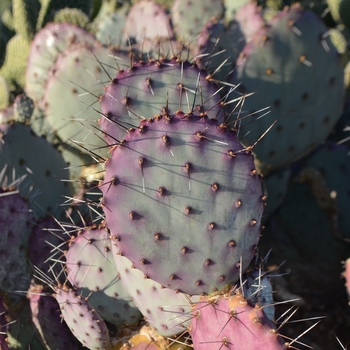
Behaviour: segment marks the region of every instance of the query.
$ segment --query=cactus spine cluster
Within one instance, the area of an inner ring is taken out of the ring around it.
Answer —
[[[271,2],[206,0],[202,1],[131,1],[99,0],[89,1],[11,0],[0,12],[0,66],[0,274],[0,349],[44,350],[89,348],[98,350],[233,349],[294,349],[304,346],[298,336],[284,336],[273,295],[286,302],[279,284],[272,279],[275,268],[258,259],[258,248],[268,245],[279,248],[278,240],[292,242],[285,252],[287,258],[303,253],[311,264],[322,260],[333,266],[350,255],[344,242],[348,242],[349,162],[348,147],[341,131],[349,125],[349,108],[343,101],[348,98],[343,63],[349,64],[347,0],[329,4],[333,24],[299,5],[283,8],[283,1]]]

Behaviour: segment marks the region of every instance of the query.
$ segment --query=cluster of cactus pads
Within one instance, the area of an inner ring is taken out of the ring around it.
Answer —
[[[0,293],[0,349],[62,350],[67,349],[122,350],[296,349],[302,342],[282,334],[276,318],[270,274],[263,270],[264,261],[255,259],[264,225],[280,223],[294,232],[288,236],[300,251],[307,250],[315,236],[300,235],[321,211],[325,216],[319,228],[330,240],[335,237],[346,241],[350,223],[346,212],[349,202],[349,163],[347,146],[336,144],[341,137],[336,131],[349,123],[349,111],[345,108],[344,63],[324,21],[316,14],[298,5],[279,9],[277,4],[262,7],[252,1],[188,0],[161,1],[141,0],[120,4],[114,0],[86,1],[14,0],[0,10],[0,48],[6,45],[6,55],[0,58]],[[321,241],[312,254],[336,263],[349,252],[340,244]],[[295,204],[299,187],[306,188],[309,202],[315,205],[315,214],[310,214],[301,226],[286,213],[297,213],[305,209]],[[337,25],[348,25],[346,11],[350,0],[341,0]]]

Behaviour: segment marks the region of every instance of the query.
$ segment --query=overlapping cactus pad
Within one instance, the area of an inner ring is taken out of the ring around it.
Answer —
[[[134,265],[148,276],[163,285],[190,294],[210,293],[214,290],[223,288],[227,283],[235,282],[239,276],[240,268],[245,269],[254,255],[261,231],[260,222],[264,206],[261,185],[261,178],[256,173],[252,154],[238,142],[235,132],[229,131],[215,120],[179,112],[170,117],[161,117],[142,122],[138,128],[128,133],[123,143],[115,147],[110,158],[106,163],[106,176],[100,187],[103,193],[103,204],[107,225],[120,248],[122,254],[129,258]]]
[[[217,118],[221,121],[225,120],[220,101],[220,97],[217,93],[218,87],[206,80],[206,72],[202,71],[195,65],[188,62],[182,62],[175,59],[169,60],[159,60],[147,63],[142,62],[135,64],[128,70],[120,71],[107,88],[101,100],[101,108],[104,115],[99,122],[109,144],[113,144],[124,137],[126,129],[138,126],[140,119],[149,118],[162,113],[174,113],[179,110],[200,114],[210,112],[211,118]]]
[[[59,205],[63,202],[62,197],[71,195],[72,189],[68,182],[61,181],[69,178],[69,170],[65,169],[67,165],[58,150],[43,137],[40,137],[34,133],[30,126],[22,123],[4,123],[0,125],[0,167],[6,175],[9,183],[18,179],[18,188],[22,196],[29,199],[33,212],[37,218],[43,217],[48,213],[55,214],[59,219],[64,213],[64,209]]]
[[[90,129],[90,124],[94,125],[97,121],[99,113],[96,109],[98,105],[98,100],[102,93],[106,81],[110,81],[119,67],[128,67],[130,60],[127,52],[113,51],[107,47],[96,43],[93,45],[72,45],[63,53],[58,56],[54,67],[51,69],[44,97],[45,111],[48,121],[57,134],[65,143],[70,140],[87,145],[96,152],[104,153],[105,144],[101,138],[94,134]],[[85,86],[92,86],[88,94],[86,91]],[[57,99],[58,94],[64,99],[65,103]]]
[[[264,174],[271,170],[288,164],[305,154],[326,138],[339,118],[343,105],[343,70],[338,53],[328,36],[328,29],[320,19],[313,13],[297,7],[287,9],[278,14],[271,22],[269,26],[260,30],[242,52],[237,62],[237,68],[233,84],[242,84],[243,92],[259,92],[253,96],[247,98],[244,105],[245,115],[252,114],[267,106],[271,106],[271,112],[254,123],[250,118],[243,130],[247,133],[246,141],[250,144],[254,142],[277,120],[276,125],[269,131],[268,136],[260,141],[255,150],[261,164],[261,168]],[[252,118],[260,116],[256,113]]]
[[[28,263],[26,257],[28,250],[28,243],[33,217],[27,202],[22,198],[16,190],[12,189],[4,189],[0,188],[0,251],[1,255],[0,274],[0,295],[10,299],[6,302],[16,303],[20,300],[20,296],[13,292],[20,290],[24,290],[28,289],[30,281],[30,272]]]
[[[106,349],[110,341],[108,330],[105,323],[86,298],[82,298],[77,292],[76,290],[64,286],[56,288],[55,298],[59,304],[59,308],[61,309],[62,315],[68,326],[76,338],[83,344],[90,349]]]
[[[112,245],[112,250],[117,267],[121,277],[121,281],[130,294],[137,307],[142,313],[147,321],[160,335],[168,337],[185,332],[187,328],[190,324],[192,319],[191,312],[191,307],[192,301],[199,300],[199,296],[194,296],[191,298],[187,295],[168,288],[164,288],[160,284],[149,278],[145,278],[144,274],[139,270],[134,268],[130,260],[125,257],[118,254],[118,245]]]
[[[69,349],[76,350],[80,349],[78,341],[70,331],[65,323],[61,320],[59,309],[60,308],[55,299],[42,293],[42,288],[31,286],[28,293],[32,315],[32,321],[41,337],[42,342],[44,343],[47,349],[53,349],[62,350]]]
[[[285,345],[283,339],[279,335],[273,322],[268,319],[261,307],[252,305],[240,294],[231,296],[229,295],[209,298],[203,297],[201,302],[197,303],[193,309],[193,313],[194,317],[190,332],[195,350],[218,350],[226,348],[231,349],[236,349],[254,350],[258,349],[281,350],[289,348],[289,346]]]
[[[48,76],[48,72],[50,68],[56,60],[59,53],[64,51],[69,46],[73,44],[86,43],[92,44],[95,40],[94,36],[78,26],[68,23],[50,23],[36,34],[31,45],[26,74],[26,92],[33,100],[38,101],[42,99],[45,92],[45,87]]]
[[[169,18],[164,10],[161,6],[154,2],[149,0],[142,0],[131,7],[130,11],[128,13],[123,33],[123,42],[126,43],[141,42],[145,39],[172,38],[174,37]]]
[[[220,0],[204,0],[200,1],[182,0],[175,0],[171,8],[171,18],[176,32],[180,40],[191,41],[199,34],[207,22],[213,17],[219,17],[223,14],[224,10],[223,2]]]
[[[67,271],[69,281],[77,288],[79,293],[85,297],[88,297],[91,304],[104,319],[118,326],[137,324],[141,316],[141,314],[134,304],[129,294],[125,288],[118,274],[118,270],[114,262],[111,250],[111,243],[107,231],[103,229],[87,229],[79,235],[71,242],[70,247],[67,253]]]

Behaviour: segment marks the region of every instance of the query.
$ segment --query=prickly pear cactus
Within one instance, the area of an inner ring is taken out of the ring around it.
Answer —
[[[277,122],[262,140],[260,140],[255,149],[261,171],[265,173],[288,164],[307,153],[328,136],[339,117],[343,106],[344,87],[343,82],[343,70],[338,53],[328,37],[328,30],[323,23],[314,13],[296,7],[286,9],[272,20],[269,26],[259,32],[252,43],[248,44],[243,51],[237,63],[237,68],[235,76],[232,82],[236,84],[242,83],[240,87],[242,93],[258,92],[252,96],[246,98],[244,104],[245,113],[240,116],[253,115],[242,121],[242,135],[247,134],[242,143],[252,144],[257,141],[272,124],[277,120]],[[271,112],[261,118],[259,111],[267,106],[271,106]],[[230,117],[232,123],[235,117]]]
[[[68,279],[76,287],[79,294],[88,298],[91,304],[103,319],[118,326],[127,325],[133,325],[137,324],[141,316],[140,312],[136,307],[118,275],[118,266],[115,265],[111,248],[111,243],[108,232],[104,229],[99,229],[87,229],[75,238],[71,240],[69,249],[66,255]]]
[[[199,35],[195,46],[193,43],[192,53],[193,51],[194,58],[199,67],[206,70],[211,75],[214,80],[222,81],[226,81],[234,69],[236,60],[240,52],[245,47],[245,39],[241,29],[238,23],[233,21],[227,26],[225,24],[223,20],[208,21]]]
[[[235,14],[234,19],[239,25],[244,36],[246,42],[248,43],[253,40],[255,35],[265,24],[263,17],[262,10],[255,1],[250,1],[240,7]]]
[[[54,297],[58,303],[63,317],[69,328],[76,338],[86,347],[90,349],[106,349],[110,344],[108,329],[104,321],[89,302],[87,298],[83,298],[76,290],[63,286],[56,286]]]
[[[256,172],[252,154],[238,142],[235,132],[231,132],[215,120],[179,112],[173,115],[153,118],[142,122],[139,127],[130,131],[123,142],[114,148],[111,156],[105,164],[106,172],[105,180],[100,184],[103,195],[102,205],[106,216],[106,224],[120,249],[122,254],[129,258],[134,265],[148,276],[164,286],[192,294],[209,293],[237,280],[241,269],[245,269],[254,255],[261,231],[260,222],[264,206],[260,177]]]
[[[34,214],[38,218],[43,217],[49,213],[56,215],[59,217],[64,214],[64,208],[60,206],[64,200],[63,195],[68,197],[72,195],[72,189],[68,182],[63,181],[69,179],[69,171],[66,169],[67,165],[59,152],[43,137],[37,136],[28,125],[16,122],[14,123],[9,122],[0,125],[1,136],[0,149],[0,169],[5,169],[5,173],[8,185],[17,178],[21,178],[18,182],[18,187],[19,191],[23,197],[28,199]]]
[[[185,332],[191,321],[189,317],[192,302],[199,299],[199,297],[190,296],[162,286],[150,278],[145,278],[144,273],[134,267],[128,258],[119,254],[119,247],[114,243],[112,250],[116,265],[120,274],[121,281],[137,306],[144,316],[145,320],[162,336],[168,337]]]
[[[106,155],[108,147],[96,128],[99,117],[99,107],[98,103],[106,83],[110,81],[118,69],[128,67],[130,63],[128,52],[112,51],[107,47],[96,42],[94,45],[73,45],[59,55],[54,66],[50,70],[50,76],[47,82],[44,98],[45,113],[47,117],[47,120],[63,142],[67,142],[80,150],[89,149],[84,151],[88,154],[91,149],[95,154]],[[61,96],[65,101],[64,105],[56,96]],[[95,130],[91,125],[95,125]],[[89,87],[88,92],[86,88]]]
[[[33,267],[40,270],[43,273],[51,280],[57,280],[65,282],[65,277],[62,272],[64,263],[65,261],[63,252],[68,249],[68,245],[67,241],[69,237],[67,231],[51,216],[47,216],[36,222],[32,229],[29,240],[29,259]]]
[[[260,8],[253,2],[249,2],[239,8],[233,19],[229,23],[225,23],[224,18],[211,20],[206,23],[197,40],[197,45],[193,45],[192,51],[198,64],[212,75],[214,80],[225,81],[229,80],[229,76],[234,70],[236,66],[236,60],[246,44],[251,41],[256,32],[264,26],[264,22]]]
[[[134,43],[142,43],[146,39],[158,39],[163,38],[168,39],[173,39],[174,37],[173,31],[170,23],[170,19],[163,8],[152,0],[142,0],[133,5],[129,11],[125,23],[123,34],[123,44]]]
[[[225,12],[225,20],[227,23],[234,19],[236,13],[240,8],[246,4],[251,2],[251,0],[224,0]]]
[[[170,60],[166,59],[147,63],[137,63],[131,66],[128,70],[120,71],[105,90],[105,93],[101,99],[101,107],[102,115],[100,119],[101,128],[107,141],[111,145],[118,143],[124,136],[127,129],[137,127],[141,119],[150,118],[163,113],[168,113],[172,114],[179,110],[200,115],[210,113],[211,118],[217,118],[220,122],[224,122],[224,117],[217,85],[206,80],[206,72],[187,61],[183,62],[175,58]]]
[[[57,350],[72,349],[76,350],[80,349],[78,341],[70,331],[65,322],[61,319],[59,311],[60,307],[54,298],[50,295],[46,295],[41,285],[32,285],[28,291],[28,295],[32,317],[32,321],[39,335],[41,342],[45,345],[45,349],[52,350],[56,349]]]
[[[285,345],[283,340],[276,330],[275,324],[267,318],[262,308],[258,305],[254,306],[246,299],[241,295],[234,295],[207,297],[202,297],[200,302],[195,304],[192,311],[193,317],[193,321],[190,329],[190,333],[192,337],[194,349],[203,350],[218,350],[224,347],[241,349],[254,350],[261,348],[265,348],[271,350],[279,350],[288,349],[288,344]]]
[[[78,26],[68,23],[50,23],[38,32],[37,32],[30,46],[30,51],[27,64],[25,86],[25,91],[36,103],[40,102],[44,94],[49,70],[56,61],[58,54],[66,50],[69,46],[73,44],[88,43],[92,44],[95,40],[94,36]],[[40,106],[44,109],[46,106]]]
[[[125,25],[126,17],[125,11],[120,10],[106,15],[105,18],[97,23],[96,24],[95,34],[97,39],[104,45],[117,46],[122,46],[123,42],[123,29]]]
[[[178,40],[188,43],[192,41],[202,30],[207,22],[212,18],[219,18],[224,14],[224,9],[222,0],[204,0],[200,2],[189,0],[175,0],[172,5],[171,10],[171,18],[176,34]]]
[[[0,254],[1,258],[0,271],[0,293],[7,305],[12,307],[19,303],[22,296],[13,292],[20,290],[25,292],[28,288],[30,283],[30,268],[27,260],[28,244],[33,218],[33,217],[27,202],[22,198],[16,189],[0,189],[0,228],[1,232],[0,239]]]

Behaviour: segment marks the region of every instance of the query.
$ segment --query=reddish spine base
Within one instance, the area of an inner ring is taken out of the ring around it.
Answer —
[[[268,319],[259,305],[253,306],[241,295],[218,295],[211,297],[202,297],[201,302],[194,304],[193,311],[194,318],[190,329],[190,333],[192,337],[194,349],[199,350],[210,350],[229,349],[235,350],[239,349],[252,350],[261,349],[278,350],[287,349],[286,345],[275,329],[275,325]]]

